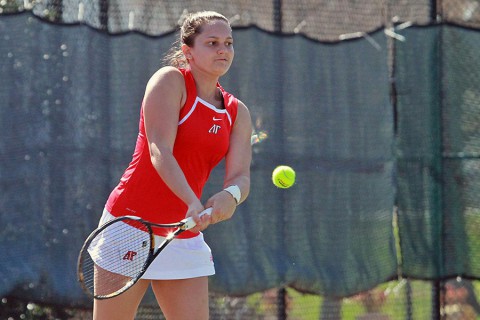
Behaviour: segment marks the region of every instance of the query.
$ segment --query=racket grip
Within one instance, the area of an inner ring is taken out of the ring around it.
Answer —
[[[185,223],[184,224],[182,227],[184,230],[188,230],[196,226],[196,224],[192,217],[190,217],[183,220],[181,221]],[[204,216],[202,215],[208,214],[210,215],[212,211],[212,208],[210,207],[199,213],[199,217]]]

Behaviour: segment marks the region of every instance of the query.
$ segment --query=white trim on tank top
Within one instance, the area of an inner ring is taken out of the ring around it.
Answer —
[[[200,102],[205,106],[214,111],[218,113],[226,113],[227,116],[229,121],[230,125],[232,124],[231,116],[230,115],[226,109],[219,109],[217,108],[213,105],[197,96],[192,107],[188,113],[179,121],[178,125],[180,125],[186,121],[197,107],[198,102]]]

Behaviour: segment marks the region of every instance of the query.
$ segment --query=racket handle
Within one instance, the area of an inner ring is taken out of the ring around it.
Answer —
[[[192,217],[190,217],[183,220],[181,221],[185,223],[184,224],[181,229],[188,230],[196,226],[196,224]],[[204,216],[202,215],[208,214],[210,215],[212,211],[212,208],[210,207],[199,213],[199,217]]]

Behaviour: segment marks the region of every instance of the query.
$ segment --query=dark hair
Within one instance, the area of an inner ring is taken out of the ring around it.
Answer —
[[[225,21],[228,25],[229,23],[228,19],[224,16],[214,11],[199,11],[201,12],[191,13],[187,15],[180,29],[180,37],[174,44],[172,48],[163,59],[165,64],[179,68],[183,68],[188,66],[188,62],[181,49],[183,44],[193,47],[196,36],[202,32],[202,27],[211,21],[220,20]]]

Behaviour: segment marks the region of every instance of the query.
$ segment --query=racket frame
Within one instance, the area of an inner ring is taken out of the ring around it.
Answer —
[[[133,286],[143,275],[154,260],[171,241],[177,236],[183,232],[196,226],[196,224],[192,217],[187,218],[175,223],[163,224],[148,222],[137,216],[128,215],[126,216],[121,216],[106,222],[93,231],[87,238],[81,248],[77,261],[77,278],[84,292],[89,296],[99,300],[107,299],[115,297],[123,293]],[[141,269],[136,276],[120,289],[112,293],[105,295],[94,295],[85,283],[85,277],[83,271],[83,261],[82,257],[85,252],[88,254],[88,248],[95,237],[112,224],[128,220],[132,220],[145,226],[150,238],[150,246],[147,258]],[[155,251],[155,236],[151,227],[170,228],[177,228],[176,230],[168,234]],[[211,214],[213,208],[208,208],[199,214],[201,216],[205,214]]]

